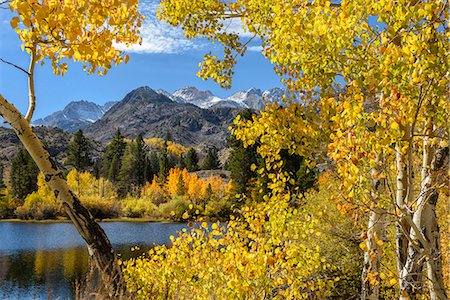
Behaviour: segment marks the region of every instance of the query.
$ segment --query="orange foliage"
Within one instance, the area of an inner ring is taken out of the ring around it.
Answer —
[[[197,204],[204,202],[209,184],[211,187],[212,193],[217,200],[228,195],[231,188],[231,183],[225,184],[221,177],[210,177],[206,180],[199,178],[197,174],[193,173],[189,173],[186,169],[182,170],[173,167],[169,172],[165,186],[168,195],[173,198],[179,194],[180,175],[182,179],[184,194],[192,203]]]
[[[164,202],[165,202],[165,192],[161,185],[159,184],[155,178],[154,178],[151,183],[147,182],[145,186],[142,187],[141,192],[141,198],[146,199],[144,200],[149,200],[155,204],[158,205]]]

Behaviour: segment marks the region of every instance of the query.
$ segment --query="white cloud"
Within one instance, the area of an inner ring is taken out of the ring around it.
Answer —
[[[180,28],[176,28],[163,22],[158,20],[156,14],[160,1],[149,0],[140,2],[139,11],[146,17],[141,28],[141,32],[142,42],[140,46],[138,44],[127,47],[123,44],[116,44],[115,46],[121,50],[132,53],[179,53],[194,49],[200,49],[210,47],[212,46],[204,40],[198,39],[188,39],[183,36],[183,32]],[[237,19],[230,19],[223,22],[225,32],[231,32],[239,34],[244,40],[253,36],[253,34],[244,31],[241,20]],[[248,48],[249,51],[261,51],[261,47],[253,46]]]
[[[254,34],[244,30],[242,21],[239,19],[231,19],[223,21],[224,29],[227,32],[231,33],[235,33],[244,38],[249,38],[253,36]]]
[[[141,28],[142,45],[133,45],[127,48],[125,45],[121,44],[116,45],[118,49],[128,52],[141,53],[177,53],[186,51],[192,49],[200,48],[201,44],[195,40],[190,40],[184,37],[182,30],[162,22],[157,19],[156,14],[159,2],[149,1],[140,3],[139,11],[146,17]]]
[[[262,52],[263,48],[262,46],[250,46],[246,49],[249,51]]]

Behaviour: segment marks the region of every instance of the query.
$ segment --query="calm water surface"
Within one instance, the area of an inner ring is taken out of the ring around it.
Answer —
[[[76,281],[82,278],[87,269],[88,261],[88,254],[83,241],[72,224],[68,223],[28,223],[0,222],[0,299],[73,299]],[[169,237],[188,225],[184,224],[108,222],[100,224],[106,232],[112,243],[114,248],[125,259],[136,256],[155,245],[169,244]],[[140,246],[141,252],[131,251],[131,247],[136,245]]]

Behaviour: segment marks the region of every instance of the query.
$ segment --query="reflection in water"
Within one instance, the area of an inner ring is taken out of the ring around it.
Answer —
[[[8,234],[3,233],[2,223],[0,223],[0,299],[42,299],[53,298],[66,299],[73,298],[76,283],[83,279],[88,267],[88,252],[77,235],[76,231],[72,232],[74,242],[72,247],[54,248],[58,240],[58,225],[64,225],[59,227],[64,237],[64,247],[70,240],[67,235],[67,230],[72,228],[66,224],[43,224],[49,226],[50,235],[41,224],[34,224],[37,230],[33,231],[29,224],[14,224],[18,226],[7,226]],[[181,224],[141,223],[105,223],[101,225],[111,238],[115,250],[125,259],[138,256],[149,249],[154,244],[168,244],[169,236],[187,225]],[[14,231],[21,236],[24,242],[21,250],[16,240],[8,241],[15,236],[10,234]],[[136,245],[140,247],[140,251],[131,251],[131,247]],[[34,249],[30,247],[30,243],[35,246],[39,245],[39,248]],[[4,239],[4,237],[8,235],[9,239]],[[19,225],[28,225],[23,227]]]

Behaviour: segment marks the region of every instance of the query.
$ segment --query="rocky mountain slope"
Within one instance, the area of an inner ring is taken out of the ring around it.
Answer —
[[[80,129],[84,129],[97,120],[102,117],[104,113],[112,107],[117,102],[108,102],[102,106],[95,103],[83,100],[80,101],[74,101],[69,103],[62,111],[58,111],[44,118],[33,121],[32,125],[37,126],[42,125],[47,126],[56,127],[72,133]]]
[[[240,110],[228,107],[214,107],[206,110],[192,104],[175,102],[163,94],[148,87],[142,87],[128,93],[124,99],[116,104],[97,121],[85,129],[86,135],[104,143],[110,140],[118,127],[127,138],[132,138],[141,133],[145,138],[156,137],[164,138],[168,133],[174,141],[185,146],[202,145],[213,145],[220,148],[226,144],[226,138],[229,134],[227,128]]]
[[[238,109],[249,108],[256,110],[264,109],[265,101],[281,101],[284,90],[280,88],[275,88],[263,91],[259,89],[253,88],[246,91],[239,91],[226,98],[222,98],[215,96],[211,91],[201,91],[194,87],[186,87],[176,90],[173,94],[161,89],[152,92],[167,98],[173,102],[180,104],[191,104],[201,108],[208,109],[212,107],[214,115],[214,110],[221,108],[234,108]],[[102,105],[87,101],[83,100],[70,102],[62,111],[58,111],[44,118],[33,121],[34,126],[42,125],[47,126],[56,127],[72,133],[80,129],[85,129],[98,120],[111,108],[118,102],[112,101]]]
[[[65,159],[65,153],[71,140],[72,136],[71,134],[57,128],[41,126],[37,126],[32,129],[44,143],[52,156],[52,157],[56,158],[61,165]],[[9,128],[0,127],[0,160],[5,166],[9,166],[11,161],[12,161],[22,147],[22,144],[13,130]]]
[[[65,169],[64,163],[66,162],[68,146],[72,140],[73,135],[59,128],[43,126],[34,126],[33,130],[47,148],[51,156],[56,159],[57,164],[61,169]],[[21,148],[23,148],[22,144],[15,133],[11,128],[0,127],[0,161],[8,170],[11,164],[11,163]],[[105,150],[105,146],[91,139],[90,142],[92,146],[92,159],[95,161],[101,158]]]

